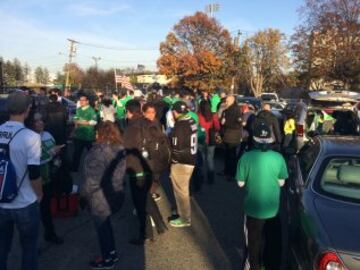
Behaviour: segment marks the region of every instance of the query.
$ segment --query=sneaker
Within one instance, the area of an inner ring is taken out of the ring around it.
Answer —
[[[115,265],[115,264],[112,259],[107,260],[103,260],[103,258],[102,257],[98,257],[93,261],[89,263],[91,269],[95,269],[99,270],[106,269],[113,269]]]
[[[161,195],[156,193],[152,193],[151,195],[154,200],[156,201],[160,201],[161,199]]]
[[[175,220],[179,218],[180,216],[177,214],[173,214],[169,217],[168,218],[168,222],[172,222],[170,221]]]
[[[184,219],[179,218],[177,219],[175,219],[170,221],[170,225],[174,227],[189,227],[191,226],[191,222],[187,221],[182,220]]]
[[[113,262],[116,263],[119,261],[119,258],[116,251],[112,251],[111,253],[110,251],[110,256]]]

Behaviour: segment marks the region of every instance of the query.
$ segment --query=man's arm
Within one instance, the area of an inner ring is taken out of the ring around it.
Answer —
[[[28,165],[29,177],[32,188],[37,197],[37,201],[40,203],[42,199],[43,196],[42,181],[40,174],[40,165]]]

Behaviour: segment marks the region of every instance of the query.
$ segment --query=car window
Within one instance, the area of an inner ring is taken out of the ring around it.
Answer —
[[[360,202],[360,158],[333,158],[324,162],[324,169],[320,177],[316,178],[321,182],[318,185],[319,190],[328,196],[340,198],[346,200],[355,200]]]
[[[314,142],[310,142],[304,146],[301,150],[299,154],[300,170],[301,168],[302,177],[305,183],[307,180],[311,169],[315,163],[317,157],[319,153],[320,147],[319,149],[319,144]]]

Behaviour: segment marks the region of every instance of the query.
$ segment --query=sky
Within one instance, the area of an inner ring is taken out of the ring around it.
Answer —
[[[232,35],[236,35],[238,29],[242,30],[242,40],[257,31],[270,27],[279,29],[287,35],[291,35],[299,22],[298,10],[303,4],[303,0],[207,0],[90,0],[0,0],[0,54],[5,60],[12,59],[16,57],[23,63],[27,62],[33,69],[38,66],[46,67],[53,73],[60,70],[68,60],[69,46],[68,38],[81,42],[76,47],[76,55],[74,61],[84,68],[94,65],[93,57],[101,57],[97,66],[102,69],[132,67],[136,68],[137,64],[145,65],[147,69],[156,70],[156,61],[159,56],[159,43],[164,41],[167,34],[178,21],[185,16],[192,15],[197,11],[204,11],[206,5],[217,2],[220,6],[220,10],[214,14],[221,24],[230,31]]]

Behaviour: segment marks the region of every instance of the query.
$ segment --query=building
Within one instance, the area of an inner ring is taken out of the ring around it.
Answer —
[[[145,74],[143,75],[137,75],[137,83],[146,85],[149,84],[157,83],[161,85],[165,85],[169,83],[171,79],[167,78],[165,75],[153,74]]]

